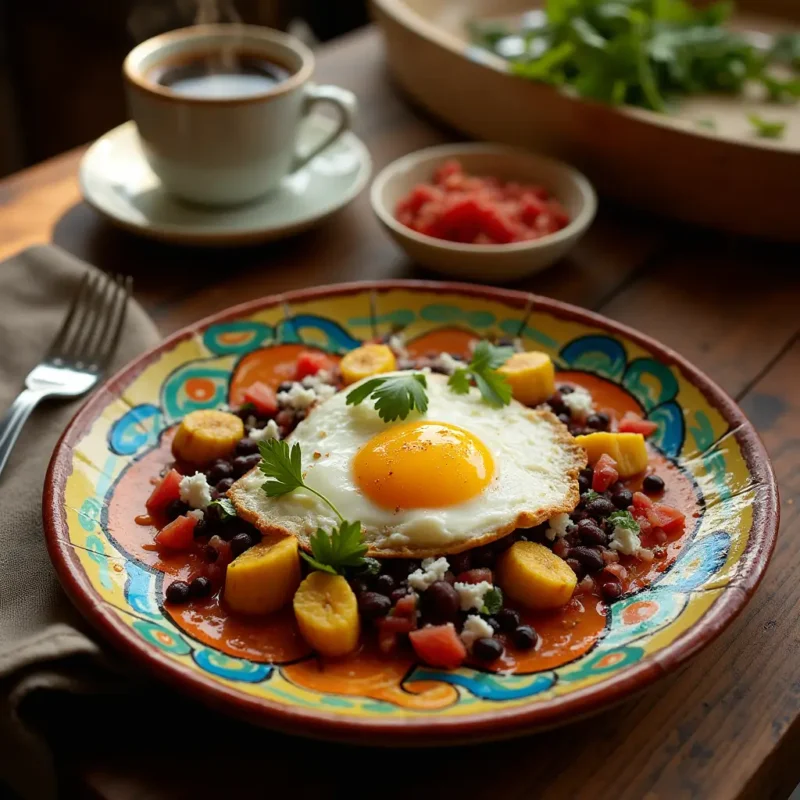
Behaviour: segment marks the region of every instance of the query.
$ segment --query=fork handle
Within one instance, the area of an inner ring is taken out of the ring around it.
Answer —
[[[33,410],[46,393],[25,389],[16,399],[0,423],[0,473],[1,475],[13,447],[25,423]]]

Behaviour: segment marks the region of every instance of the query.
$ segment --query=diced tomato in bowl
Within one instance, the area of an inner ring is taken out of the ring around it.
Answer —
[[[477,244],[506,244],[531,240],[553,233],[569,225],[570,218],[563,206],[542,186],[502,181],[492,176],[473,176],[466,173],[458,160],[448,160],[435,171],[432,184],[419,184],[397,202],[394,210],[396,219],[417,232],[448,241]]]

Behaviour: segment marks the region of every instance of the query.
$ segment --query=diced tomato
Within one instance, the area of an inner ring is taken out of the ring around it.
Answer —
[[[529,192],[524,195],[520,203],[520,216],[523,222],[528,226],[532,226],[538,216],[546,210],[546,204],[532,192]]]
[[[324,353],[317,351],[308,350],[300,353],[297,358],[295,372],[295,380],[299,381],[308,376],[315,375],[321,370],[331,371],[334,366],[334,362]]]
[[[391,614],[379,620],[376,624],[381,631],[392,632],[396,634],[401,633],[409,633],[415,629],[417,625],[415,616],[411,618],[407,616],[398,616]]]
[[[655,422],[641,418],[640,416],[632,412],[626,412],[622,419],[618,425],[618,431],[625,433],[638,433],[646,436],[650,436],[658,430],[658,426]]]
[[[216,534],[208,540],[208,545],[214,548],[217,552],[217,557],[214,563],[224,567],[233,560],[232,555],[232,551],[230,543],[226,541]]]
[[[676,508],[660,503],[654,503],[651,508],[647,511],[647,518],[654,527],[660,528],[668,534],[676,532],[683,529],[685,521],[685,514]]]
[[[412,593],[400,598],[396,603],[394,609],[394,614],[397,616],[408,617],[416,619],[416,615],[417,599],[416,595]]]
[[[471,584],[478,584],[484,581],[489,583],[493,583],[493,577],[491,569],[487,568],[475,568],[461,573],[456,577],[456,582]]]
[[[459,637],[452,623],[442,625],[430,626],[411,632],[409,636],[412,645],[417,655],[422,661],[431,666],[447,669],[455,669],[463,663],[467,655],[466,647]]]
[[[448,178],[454,175],[460,175],[462,172],[462,165],[456,160],[449,160],[442,164],[436,171],[434,175],[434,182],[437,184],[441,184]]]
[[[386,655],[390,655],[398,648],[399,640],[398,633],[387,629],[379,629],[377,638],[379,650]]]
[[[556,200],[550,200],[548,203],[549,212],[554,223],[558,229],[565,227],[569,222],[569,217],[563,205]]]
[[[165,548],[172,550],[186,550],[192,545],[194,538],[194,530],[198,521],[195,516],[183,515],[178,517],[163,528],[159,532],[155,537],[156,543]]]
[[[595,465],[593,474],[592,485],[592,489],[596,492],[604,492],[614,483],[619,479],[619,474],[617,469],[617,465],[614,459],[606,453],[603,453]]]
[[[635,512],[644,510],[645,511],[653,506],[653,501],[645,494],[641,492],[634,492],[632,501],[633,507]]]
[[[161,481],[154,489],[146,503],[147,511],[152,515],[158,515],[164,513],[168,505],[172,502],[180,499],[180,491],[179,487],[183,476],[176,469],[171,469]]]
[[[278,410],[278,406],[275,392],[271,387],[262,382],[255,382],[244,391],[244,401],[253,405],[258,415],[263,417],[275,414]]]

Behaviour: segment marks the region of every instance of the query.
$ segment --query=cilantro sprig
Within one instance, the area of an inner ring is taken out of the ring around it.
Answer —
[[[346,398],[346,405],[358,405],[368,398],[373,398],[376,411],[384,422],[391,422],[398,418],[404,420],[414,408],[424,415],[428,407],[428,400],[426,392],[427,382],[425,375],[417,373],[372,378],[349,392]]]
[[[481,613],[490,616],[499,612],[503,606],[503,595],[501,589],[495,586],[483,595],[483,605],[481,609]]]
[[[448,380],[449,387],[457,394],[467,394],[473,381],[486,403],[496,409],[510,403],[512,392],[511,386],[503,375],[497,371],[514,353],[513,347],[495,346],[483,339],[476,346],[471,360],[466,366],[458,368]]]
[[[608,517],[609,523],[614,527],[619,527],[630,530],[638,534],[641,530],[640,526],[629,511],[620,510],[612,513]]]
[[[778,139],[782,137],[788,124],[784,121],[777,121],[767,120],[755,113],[748,114],[748,119],[754,129],[757,136],[764,138]]]
[[[363,568],[368,560],[364,557],[369,548],[363,542],[361,523],[347,521],[332,502],[321,493],[306,484],[302,472],[302,455],[299,443],[292,444],[291,450],[285,440],[269,440],[258,443],[261,460],[258,468],[267,479],[261,489],[270,497],[278,497],[302,488],[318,497],[331,508],[341,522],[329,533],[320,528],[310,537],[311,555],[301,551],[301,556],[315,569],[333,574],[343,574],[349,568]]]
[[[332,574],[344,574],[347,568],[358,568],[363,565],[368,547],[363,542],[361,523],[342,521],[340,525],[329,534],[320,528],[310,537],[311,555],[301,551],[301,555],[314,569]]]

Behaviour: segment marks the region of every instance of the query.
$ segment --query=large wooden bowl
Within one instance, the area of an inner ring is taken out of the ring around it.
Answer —
[[[728,231],[784,240],[800,240],[796,205],[800,184],[800,106],[773,106],[754,98],[697,97],[685,102],[674,116],[627,107],[615,108],[577,99],[553,88],[508,74],[505,61],[469,44],[466,23],[474,18],[515,15],[541,4],[531,0],[372,0],[374,14],[385,35],[389,67],[400,85],[414,101],[450,125],[474,137],[531,148],[568,161],[584,172],[603,193],[661,214]],[[760,0],[738,5],[755,10],[739,12],[736,27],[767,32],[799,28],[800,4],[777,0]],[[785,137],[779,140],[758,139],[754,134],[745,114],[752,111],[788,122]],[[716,131],[703,130],[696,121],[714,118]]]

